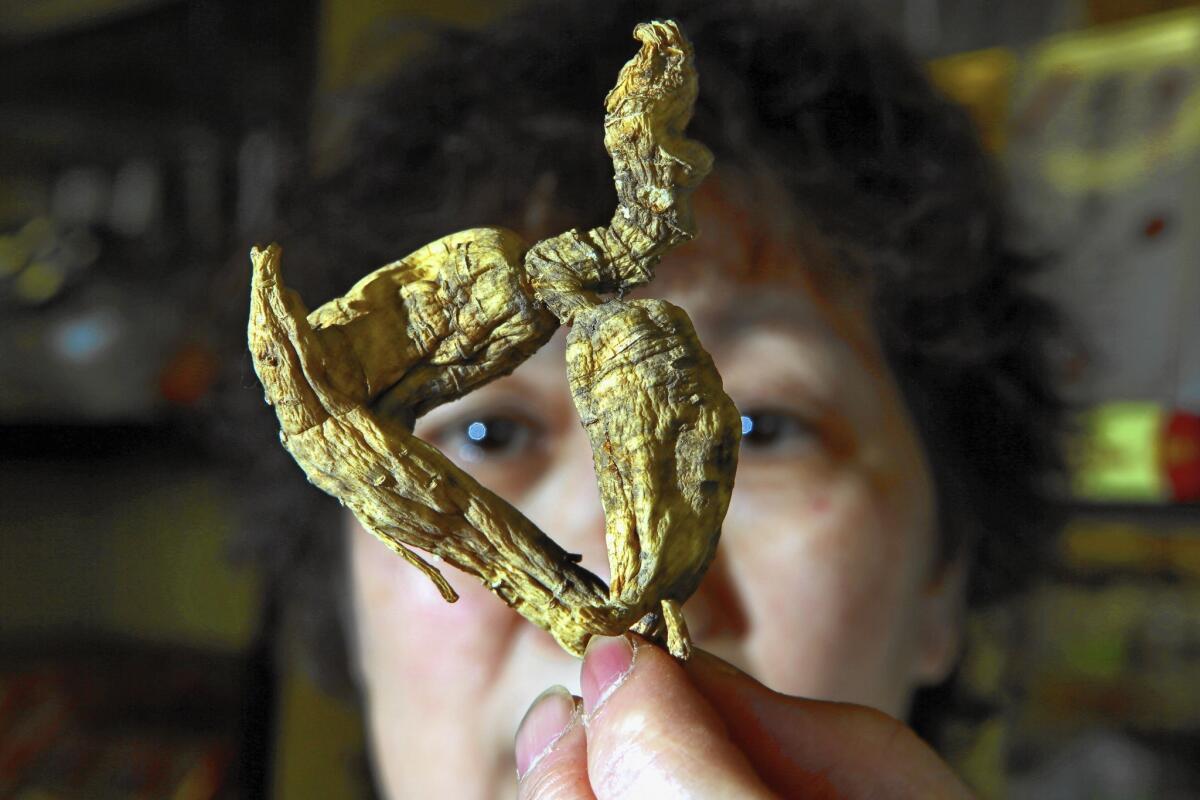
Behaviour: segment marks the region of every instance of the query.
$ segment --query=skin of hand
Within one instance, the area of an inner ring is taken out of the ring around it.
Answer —
[[[858,705],[802,699],[778,694],[720,659],[698,650],[685,665],[632,633],[626,637],[595,637],[589,644],[581,670],[582,698],[573,697],[561,686],[545,691],[530,707],[516,735],[515,751],[519,782],[517,796],[523,800],[612,800],[643,797],[702,798],[910,798],[933,800],[972,796],[935,753],[902,723],[880,711]]]
[[[687,310],[722,376],[727,393],[755,428],[743,437],[735,486],[716,559],[684,611],[696,644],[783,694],[863,704],[903,719],[916,687],[942,680],[956,662],[960,629],[962,570],[939,562],[932,484],[923,448],[878,343],[864,302],[854,291],[823,282],[815,265],[821,254],[789,242],[768,216],[772,202],[714,174],[696,193],[695,206],[701,237],[667,255],[644,295],[665,298]],[[513,735],[532,696],[556,683],[580,695],[578,662],[466,574],[444,570],[461,599],[448,605],[428,580],[367,533],[347,514],[350,649],[364,699],[376,783],[385,797],[513,798]],[[415,433],[431,442],[607,579],[604,520],[588,441],[568,392],[561,333],[513,373],[419,419]]]

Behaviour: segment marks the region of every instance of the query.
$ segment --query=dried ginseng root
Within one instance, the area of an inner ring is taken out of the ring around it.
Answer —
[[[528,248],[516,233],[498,228],[473,229],[447,236],[363,278],[346,294],[311,312],[281,283],[278,246],[254,250],[249,341],[255,368],[281,423],[281,440],[315,485],[341,500],[371,532],[432,579],[449,602],[457,596],[439,571],[413,550],[425,551],[478,578],[519,613],[549,631],[566,650],[580,656],[590,636],[634,630],[666,640],[671,652],[686,659],[690,644],[681,609],[715,553],[735,471],[741,420],[683,310],[661,300],[623,301],[625,290],[648,282],[662,253],[695,234],[687,195],[711,168],[711,156],[701,144],[682,138],[697,92],[691,49],[673,21],[638,25],[639,53],[624,67],[606,101],[605,145],[613,159],[619,204],[610,226],[584,232],[573,230]],[[612,584],[608,587],[526,518],[411,432],[419,415],[512,371],[549,339],[560,324],[570,324],[566,362],[573,399],[591,441],[604,511]]]

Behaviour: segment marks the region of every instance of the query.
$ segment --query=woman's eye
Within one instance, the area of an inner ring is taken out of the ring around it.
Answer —
[[[521,407],[515,402],[475,403],[443,418],[440,408],[433,420],[418,421],[417,435],[438,449],[467,473],[510,502],[517,502],[537,483],[551,466],[555,432],[543,416]]]
[[[467,424],[465,434],[470,443],[485,451],[491,452],[506,451],[519,446],[528,432],[520,423],[514,420],[500,417],[476,419]]]
[[[783,452],[806,447],[813,442],[817,432],[814,426],[804,418],[793,413],[781,410],[764,409],[747,411],[741,415],[742,439],[742,448],[766,452]]]
[[[468,417],[446,426],[439,431],[436,437],[445,451],[466,463],[478,463],[486,459],[494,460],[514,458],[522,454],[534,446],[538,431],[532,422],[508,416],[496,415]]]

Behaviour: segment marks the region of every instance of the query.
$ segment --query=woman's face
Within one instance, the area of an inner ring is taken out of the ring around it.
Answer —
[[[684,610],[695,642],[783,693],[863,703],[902,717],[915,686],[943,678],[957,653],[958,585],[935,560],[933,490],[921,447],[861,304],[843,292],[820,291],[796,253],[748,225],[745,217],[711,194],[696,198],[702,239],[668,254],[647,294],[667,299],[688,311],[744,420],[735,490],[723,530],[718,557]],[[558,682],[578,694],[578,662],[469,576],[439,563],[461,598],[448,605],[428,580],[348,518],[356,658],[368,709],[373,758],[381,787],[393,797],[502,797],[516,792],[511,741],[521,716],[537,693]],[[601,577],[607,577],[604,524],[589,444],[567,391],[562,332],[516,372],[422,418],[415,431],[516,507]]]

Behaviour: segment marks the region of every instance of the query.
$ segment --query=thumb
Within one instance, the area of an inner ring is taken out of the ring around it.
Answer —
[[[581,692],[583,697],[588,776],[597,800],[632,797],[718,797],[763,798],[772,796],[731,738],[718,713],[698,692],[679,663],[664,651],[635,636],[595,637],[589,642],[581,674]]]
[[[778,694],[715,656],[696,650],[684,669],[695,689],[724,721],[729,738],[747,758],[758,775],[775,791],[787,797],[848,798],[880,797],[899,798],[971,798],[971,794],[942,760],[906,724],[878,710],[853,704],[811,700]]]

